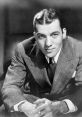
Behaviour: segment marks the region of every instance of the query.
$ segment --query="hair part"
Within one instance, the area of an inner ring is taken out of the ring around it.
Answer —
[[[34,16],[33,22],[33,26],[35,33],[37,31],[36,26],[36,24],[40,24],[41,25],[46,24],[50,24],[51,23],[56,19],[57,19],[61,22],[60,23],[61,28],[63,28],[62,23],[63,25],[61,18],[63,17],[59,15],[61,14],[54,9],[49,8],[51,9],[49,9],[44,9],[39,12]]]

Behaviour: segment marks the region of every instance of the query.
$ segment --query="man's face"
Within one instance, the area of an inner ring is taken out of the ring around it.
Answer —
[[[35,39],[36,37],[37,44],[42,52],[43,52],[44,55],[48,57],[55,57],[57,53],[62,46],[63,34],[65,37],[66,32],[65,34],[64,28],[63,31],[60,26],[60,23],[58,19],[56,19],[50,24],[46,24],[42,25],[38,24],[36,25],[37,31],[36,35],[35,33]]]

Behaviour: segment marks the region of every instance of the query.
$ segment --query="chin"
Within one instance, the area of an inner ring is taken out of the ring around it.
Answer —
[[[50,58],[50,57],[54,57],[56,55],[52,53],[45,55]]]

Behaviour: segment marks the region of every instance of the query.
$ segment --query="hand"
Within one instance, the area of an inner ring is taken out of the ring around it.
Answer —
[[[64,114],[68,112],[69,110],[68,106],[67,106],[66,102],[62,101],[55,101],[57,102],[52,102],[53,111],[56,113],[60,113]]]
[[[47,113],[43,116],[43,115],[39,117],[56,117],[54,116],[56,115],[53,116],[52,113],[53,112],[48,112],[50,113]]]
[[[29,117],[39,117],[39,113],[36,111],[35,110],[36,105],[31,103],[27,101],[26,102],[20,105],[19,104],[19,109],[22,113],[23,111],[25,115]]]
[[[44,117],[48,114],[51,113],[52,116],[50,117],[54,117],[55,114],[60,113],[64,113],[68,112],[68,108],[66,103],[63,101],[57,101],[53,102],[47,99],[43,98],[44,99],[39,99],[33,103],[36,104],[36,108],[37,112],[40,112],[40,116],[44,116]]]
[[[40,115],[38,116],[43,117],[55,117],[53,116],[52,107],[52,102],[49,100],[45,98],[41,99],[39,99],[33,103],[36,104],[36,112],[40,112]]]
[[[51,104],[51,101],[45,98],[41,98],[43,99],[39,99],[34,102],[34,103],[36,106],[37,107],[45,103],[46,104]]]

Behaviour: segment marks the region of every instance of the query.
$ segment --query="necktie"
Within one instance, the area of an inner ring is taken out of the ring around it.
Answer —
[[[55,73],[56,65],[55,61],[54,63],[52,63],[52,59],[50,58],[48,66],[47,71],[49,78],[49,79],[52,84],[54,75]]]

